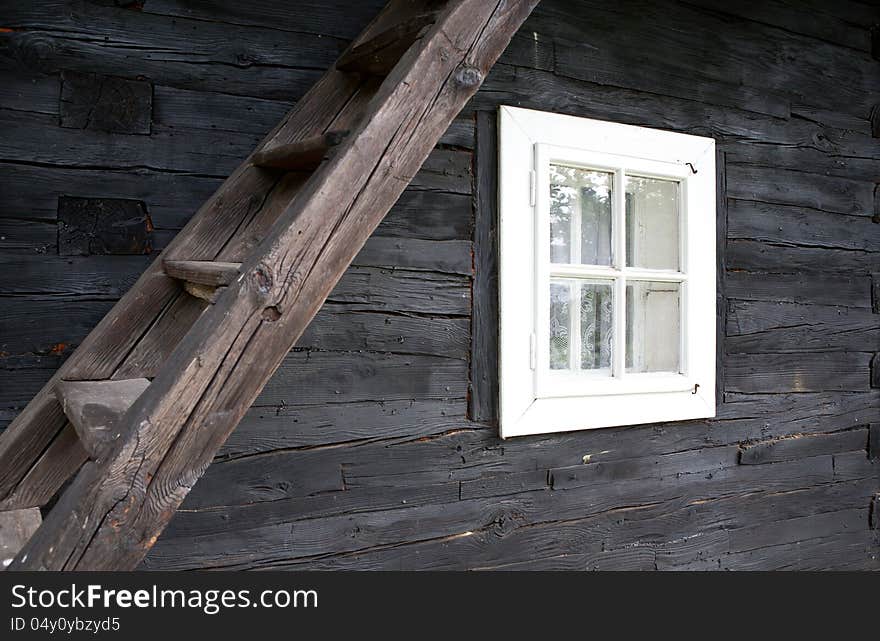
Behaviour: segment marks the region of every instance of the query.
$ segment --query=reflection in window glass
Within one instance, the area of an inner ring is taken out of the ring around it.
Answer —
[[[628,176],[626,180],[626,242],[627,266],[641,268],[678,270],[679,263],[679,183],[671,180]]]
[[[613,289],[610,282],[576,280],[572,279],[552,279],[550,286],[550,329],[549,334],[550,368],[554,370],[595,370],[610,369],[611,365],[613,322]]]
[[[610,265],[612,258],[611,250],[612,228],[612,173],[551,164],[550,169],[550,248],[551,262],[566,264]]]
[[[642,281],[628,281],[626,289],[626,372],[669,372],[678,373],[680,369],[680,284]]]

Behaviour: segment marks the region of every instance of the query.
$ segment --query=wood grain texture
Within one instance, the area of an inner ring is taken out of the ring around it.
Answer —
[[[15,556],[40,525],[41,517],[39,509],[35,508],[17,510],[0,512],[0,571],[5,570]]]
[[[93,458],[99,456],[102,450],[120,435],[115,429],[116,425],[134,402],[147,388],[151,381],[140,378],[111,381],[61,381],[56,385],[55,392],[69,421],[73,424],[82,446]]]
[[[841,367],[860,367],[848,354],[875,354],[878,275],[873,217],[878,179],[876,60],[853,44],[877,22],[876,7],[858,1],[674,2],[664,10],[641,0],[542,0],[459,117],[450,126],[272,380],[269,399],[250,409],[208,469],[210,484],[197,483],[142,565],[150,569],[245,568],[340,569],[877,569],[880,498],[876,462],[856,441],[879,420],[880,389],[797,391],[793,372],[804,363],[810,388],[832,387]],[[138,12],[91,1],[15,3],[2,22],[25,30],[0,34],[0,125],[10,133],[0,145],[0,429],[9,424],[149,265],[208,199],[217,224],[188,259],[241,261],[257,246],[282,211],[277,204],[301,188],[294,174],[246,187],[270,195],[265,203],[211,199],[223,182],[385,4],[385,0],[327,1],[148,0]],[[752,393],[724,389],[714,420],[639,426],[499,441],[492,427],[467,420],[472,276],[471,255],[480,173],[473,150],[476,112],[494,112],[501,103],[714,137],[726,163],[730,237],[719,238],[719,256],[726,250],[722,375],[735,356],[734,389],[742,388],[750,361],[762,371]],[[152,255],[57,256],[58,196],[143,201],[153,224]],[[138,75],[153,87],[151,133],[137,135],[60,127],[61,71],[133,79]],[[55,442],[21,440],[1,456],[0,485],[29,470],[38,483],[13,485],[20,507],[44,504],[85,459],[58,407],[36,405],[26,413],[61,421]],[[104,370],[111,377],[154,376],[206,305],[170,282],[171,298],[140,324],[124,321],[142,339]],[[600,464],[618,479],[562,491],[549,487],[548,472]],[[764,457],[765,462],[697,472],[732,447]],[[639,478],[652,462],[681,453],[681,479]],[[760,546],[731,553],[730,542],[743,527]],[[33,446],[67,454],[34,461],[17,458]],[[317,377],[325,383],[307,383],[323,401],[315,404],[296,387]],[[304,548],[284,543],[303,524]],[[854,529],[848,516],[870,508],[870,512]]]
[[[497,294],[498,290],[497,207],[497,188],[498,182],[497,159],[497,120],[494,113],[480,111],[477,115],[476,177],[474,195],[474,247],[473,260],[474,278],[472,298],[473,304],[471,315],[471,360],[469,406],[469,417],[474,421],[498,424],[498,332],[499,322]]]
[[[128,134],[150,134],[152,119],[152,87],[149,82],[102,76],[95,74],[82,74],[74,72],[61,72],[60,126],[75,129],[93,129],[101,131]]]
[[[122,420],[123,436],[101,460],[86,465],[23,553],[29,567],[130,567],[140,561],[220,445],[328,295],[333,285],[408,182],[399,176],[414,173],[443,131],[478,86],[449,75],[459,67],[473,69],[481,80],[535,3],[520,2],[502,8],[479,6],[466,0],[452,3],[418,46],[410,50],[383,84],[364,117],[333,158],[304,187],[292,207],[279,218],[257,255],[242,265],[247,277],[230,285],[175,349],[165,367]],[[381,144],[378,158],[357,146],[361,144]],[[234,367],[247,347],[249,368]],[[74,523],[94,525],[70,530]],[[205,420],[215,429],[200,429]],[[193,427],[178,436],[185,423]]]

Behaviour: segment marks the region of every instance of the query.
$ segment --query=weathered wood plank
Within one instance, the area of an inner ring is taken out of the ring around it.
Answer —
[[[870,352],[880,348],[880,319],[868,309],[857,308],[748,301],[731,301],[728,305],[725,346],[728,353],[833,352],[839,351],[858,352]]]
[[[746,570],[778,570],[801,571],[836,570],[875,570],[880,569],[876,552],[876,545],[869,531],[835,532],[831,537],[815,538],[774,546],[759,548],[725,556],[716,569],[745,571]]]
[[[829,434],[822,434],[799,436],[756,443],[744,446],[741,451],[739,460],[740,464],[749,465],[771,463],[827,454],[857,450],[864,450],[868,441],[867,429],[857,429]]]
[[[248,132],[260,135],[273,128],[293,107],[291,101],[269,100],[257,97],[233,95],[227,93],[199,91],[177,87],[158,85],[154,87],[153,106],[153,122],[160,127],[187,129],[206,129],[237,132]],[[241,117],[244,112],[248,117]]]
[[[865,447],[857,451],[843,452],[833,454],[834,464],[834,477],[835,481],[845,481],[859,479],[871,478],[875,479],[880,478],[878,471],[880,468],[877,463],[869,458]]]
[[[730,299],[774,302],[867,308],[871,308],[871,280],[870,276],[827,274],[818,279],[815,274],[801,273],[769,273],[734,270],[726,273],[726,282],[727,292]]]
[[[800,434],[823,433],[849,429],[868,424],[873,420],[876,405],[880,400],[880,392],[872,391],[862,393],[816,392],[781,394],[742,394],[727,392],[724,396],[725,402],[719,406],[718,416],[711,432],[710,441],[717,444],[753,441]]]
[[[470,321],[466,318],[433,317],[428,315],[386,314],[367,311],[349,310],[346,305],[328,304],[324,305],[298,342],[298,348],[326,351],[347,351],[360,350],[441,356],[466,361],[469,357]]]
[[[689,3],[678,3],[675,8],[675,30],[667,27],[670,17],[665,7],[640,0],[630,0],[611,7],[599,1],[581,2],[576,9],[563,3],[547,5],[535,15],[534,22],[547,24],[543,31],[577,42],[593,42],[601,55],[602,46],[612,46],[618,58],[637,61],[640,66],[682,78],[689,71],[700,79],[699,84],[711,85],[737,82],[745,87],[809,98],[811,104],[849,113],[865,113],[870,101],[859,92],[876,90],[878,82],[866,56],[855,55],[848,49],[759,23],[735,19],[696,7]],[[836,69],[833,78],[818,79],[819,72],[830,67]],[[662,56],[652,56],[645,51],[645,42],[650,42]],[[618,29],[622,16],[632,16],[627,30]],[[583,56],[580,65],[589,69],[590,56]],[[827,95],[828,81],[834,84],[834,95]],[[718,102],[722,98],[713,96],[712,100]]]
[[[81,343],[91,330],[112,307],[112,303],[108,301],[62,300],[32,300],[17,297],[2,299],[3,313],[0,317],[0,353],[0,363],[12,357],[28,354],[67,356],[70,351]],[[42,319],[39,325],[34,325],[31,321],[36,315]]]
[[[788,119],[790,112],[790,101],[782,92],[756,88],[752,86],[704,76],[696,83],[693,68],[687,68],[673,64],[664,64],[658,59],[646,60],[639,49],[630,45],[621,46],[621,42],[608,42],[604,47],[597,47],[592,39],[588,44],[581,41],[565,41],[557,38],[554,43],[555,62],[554,73],[585,81],[717,105],[722,105]]]
[[[368,401],[335,404],[331,407],[311,405],[264,407],[252,407],[218,453],[218,459],[233,458],[276,450],[288,450],[394,438],[415,439],[440,434],[462,428],[465,408],[465,398],[451,399],[411,399],[391,401]]]
[[[845,178],[772,168],[760,168],[749,166],[730,164],[728,168],[728,198],[807,208],[829,212],[869,217],[873,214],[873,182],[857,181]]]
[[[238,529],[244,529],[291,522],[291,514],[303,519],[351,514],[409,506],[424,505],[458,501],[458,483],[447,483],[442,485],[420,486],[402,486],[394,488],[368,489],[350,489],[307,496],[233,505],[212,506],[206,509],[191,509],[184,507],[178,511],[161,539],[185,539],[189,537]],[[150,564],[151,560],[149,555],[145,563]]]
[[[700,560],[718,562],[728,549],[726,528],[746,527],[765,520],[777,520],[865,506],[862,498],[869,490],[869,483],[841,484],[774,494],[763,493],[706,500],[690,505],[675,501],[652,507],[606,512],[572,522],[522,523],[522,528],[494,527],[467,530],[468,534],[426,541],[418,539],[391,547],[372,548],[314,559],[290,560],[277,566],[317,569],[467,569],[529,562],[521,559],[577,554],[596,545],[613,549],[638,547],[644,552],[657,551],[659,568],[665,569]],[[292,504],[286,513],[272,511],[275,504],[260,504],[212,513],[179,513],[168,531],[185,526],[184,536],[221,532],[274,522],[279,523],[297,513]],[[180,556],[180,565],[164,566],[167,539],[163,537],[145,564],[150,568],[210,566],[223,561],[221,548],[201,548],[200,558],[188,561]],[[309,507],[318,497],[295,502],[310,514]],[[418,496],[410,494],[405,505],[418,505]],[[344,501],[346,492],[334,494]],[[398,497],[399,489],[387,488]],[[615,562],[608,569],[620,568]],[[188,538],[176,543],[181,547]]]
[[[0,571],[5,570],[11,563],[15,556],[40,525],[41,517],[39,509],[34,508],[0,512]]]
[[[159,315],[155,322],[146,332],[113,373],[112,379],[119,380],[141,377],[152,378],[156,375],[173,350],[205,308],[204,301],[188,295],[181,294]]]
[[[751,393],[772,392],[800,392],[837,390],[844,391],[864,391],[869,389],[869,354],[840,352],[823,354],[731,354],[725,357],[726,391]]]
[[[118,300],[136,282],[139,276],[152,262],[152,258],[147,256],[69,256],[63,257],[40,255],[0,254],[0,293],[11,306],[16,302],[12,298],[30,297],[56,301],[67,300],[75,305],[81,301]],[[47,309],[47,322],[53,322]]]
[[[364,0],[348,5],[329,4],[321,1],[308,0],[291,5],[287,0],[264,0],[259,11],[253,11],[234,0],[208,0],[197,5],[182,5],[175,0],[150,0],[142,10],[146,12],[177,17],[216,21],[230,25],[250,25],[297,33],[319,34],[347,40],[353,39],[386,4],[385,0]]]
[[[0,217],[0,249],[5,257],[12,253],[18,253],[24,255],[32,255],[36,253],[57,253],[57,239],[58,233],[57,224],[45,221],[39,221]]]
[[[824,4],[813,5],[822,14],[817,17],[816,12],[804,11],[801,6],[791,4],[782,0],[768,0],[758,3],[731,3],[720,0],[694,0],[693,4],[718,12],[727,14],[768,25],[784,30],[803,34],[820,40],[866,52],[870,50],[870,36],[867,29],[847,21]]]
[[[496,239],[497,221],[497,120],[494,113],[480,111],[477,115],[477,137],[474,205],[474,243],[473,264],[474,276],[473,291],[470,386],[469,399],[469,417],[476,422],[498,423],[498,305],[497,301],[498,267],[498,251]]]
[[[806,145],[762,144],[758,141],[738,140],[729,140],[722,143],[731,163],[743,166],[769,167],[869,182],[876,180],[878,176],[878,170],[876,158],[843,150],[839,153],[829,150],[812,147]],[[853,122],[847,116],[832,112],[838,118],[830,123],[831,118],[823,113],[813,118],[841,130],[859,131],[864,136],[870,135],[870,125],[865,119],[857,119]],[[805,111],[803,106],[796,108]]]
[[[418,239],[406,239],[373,235],[367,241],[352,263],[356,266],[373,266],[397,269],[424,270],[471,276],[472,271],[472,243],[468,240],[433,241]]]
[[[875,267],[877,256],[876,252],[809,247],[733,239],[729,241],[727,251],[727,265],[729,270],[765,271],[786,273],[797,272],[807,275],[829,274],[838,276],[843,273],[867,276]]]
[[[877,154],[876,142],[869,135],[857,135],[852,132],[832,130],[817,123],[798,119],[786,120],[698,102],[653,95],[648,99],[644,93],[555,76],[545,71],[496,65],[481,91],[470,103],[472,109],[494,109],[500,103],[643,126],[649,126],[724,139],[733,139],[800,147],[815,147],[819,139],[824,153],[875,158]],[[833,199],[849,209],[855,207],[855,200],[845,196],[850,181],[835,179],[827,181],[844,195],[831,193],[825,199]],[[811,202],[823,198],[813,186],[807,193],[814,199],[803,199]],[[861,204],[863,186],[856,186],[855,191]],[[772,186],[759,187],[756,180],[751,184],[762,191],[771,190]],[[782,177],[793,172],[776,171]],[[790,204],[812,206],[802,201]]]
[[[445,548],[444,561],[429,554],[420,567],[437,567],[432,563],[445,563],[445,567],[467,567],[477,558],[483,563],[488,557],[509,561],[535,548],[526,543],[531,536],[552,547],[550,553],[575,552],[572,548],[596,531],[589,527],[576,536],[577,523],[566,526],[565,521],[609,513],[600,520],[620,519],[620,514],[611,511],[673,500],[685,502],[735,496],[744,488],[762,487],[762,491],[784,491],[830,482],[833,471],[829,456],[767,466],[736,466],[711,475],[700,474],[673,476],[647,485],[639,480],[592,484],[572,490],[529,492],[503,497],[494,497],[420,506],[401,505],[394,509],[297,521],[296,528],[280,522],[250,529],[242,522],[243,529],[216,530],[192,538],[188,547],[158,543],[150,557],[151,568],[180,569],[187,567],[281,567],[310,561],[305,557],[316,555],[363,553],[371,549],[417,541],[446,538],[452,545]],[[262,552],[256,562],[250,551],[257,544]],[[531,524],[552,524],[543,534]],[[530,524],[528,528],[517,528],[521,524]]]
[[[381,354],[365,352],[329,352],[293,351],[285,356],[278,369],[278,375],[269,380],[254,402],[256,406],[293,405],[306,402],[312,404],[359,401],[382,401],[405,400],[415,398],[430,399],[465,398],[467,389],[467,364],[460,360],[441,357],[400,354]]]
[[[470,280],[459,275],[394,269],[351,267],[345,273],[328,298],[328,302],[348,304],[351,309],[409,312],[432,315],[448,315],[467,316],[470,308]]]
[[[344,40],[301,31],[296,37],[279,30],[240,25],[236,27],[244,47],[229,38],[229,26],[213,20],[199,20],[120,10],[90,2],[77,3],[77,11],[71,11],[66,0],[51,0],[38,7],[22,4],[8,8],[3,22],[16,30],[3,34],[3,47],[7,56],[50,73],[61,69],[112,75],[136,65],[140,73],[160,84],[178,87],[286,100],[298,99],[320,78],[323,70],[332,65]],[[132,32],[138,34],[138,47],[130,46]]]
[[[57,201],[60,196],[71,195],[121,198],[141,201],[147,203],[153,224],[156,229],[181,229],[193,214],[220,186],[222,179],[200,175],[177,174],[145,169],[120,169],[115,155],[96,168],[21,165],[10,162],[0,162],[0,194],[3,200],[2,215],[54,223],[57,218]]]
[[[701,450],[694,450],[660,456],[637,459],[623,459],[614,461],[587,463],[578,466],[550,469],[549,474],[550,484],[555,491],[575,488],[599,482],[611,482],[630,479],[660,479],[675,475],[711,472],[736,465],[739,452],[735,446],[728,446]]]
[[[247,457],[211,465],[199,480],[199,492],[192,494],[185,504],[185,509],[191,509],[277,500],[291,496],[302,497],[322,492],[341,491],[345,488],[341,469],[337,466],[309,466],[309,472],[304,474],[297,457],[285,456],[281,454],[266,453],[253,457]],[[308,453],[302,457],[308,459]]]
[[[786,245],[802,245],[807,247],[855,250],[876,253],[880,252],[880,226],[874,223],[866,216],[847,216],[810,209],[731,199],[729,205],[729,237],[735,239],[746,239]]]
[[[830,512],[737,529],[730,531],[730,552],[736,553],[748,550],[802,541],[806,530],[811,533],[809,538],[821,538],[831,535],[864,530],[868,516],[866,507],[861,509],[852,509],[839,512]]]
[[[65,427],[59,432],[32,465],[22,480],[0,503],[0,509],[13,509],[45,506],[89,457],[79,438],[73,425],[66,423]]]

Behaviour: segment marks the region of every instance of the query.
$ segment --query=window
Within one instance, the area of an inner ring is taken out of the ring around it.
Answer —
[[[715,152],[713,139],[503,106],[499,118],[500,166],[499,184],[500,416],[502,437],[548,432],[710,417],[715,414]]]

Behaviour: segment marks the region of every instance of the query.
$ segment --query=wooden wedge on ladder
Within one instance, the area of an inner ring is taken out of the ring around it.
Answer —
[[[377,18],[197,214],[0,437],[0,511],[24,510],[46,504],[73,475],[73,480],[10,566],[14,569],[135,569],[187,494],[317,311],[346,269],[539,0],[392,0]]]

